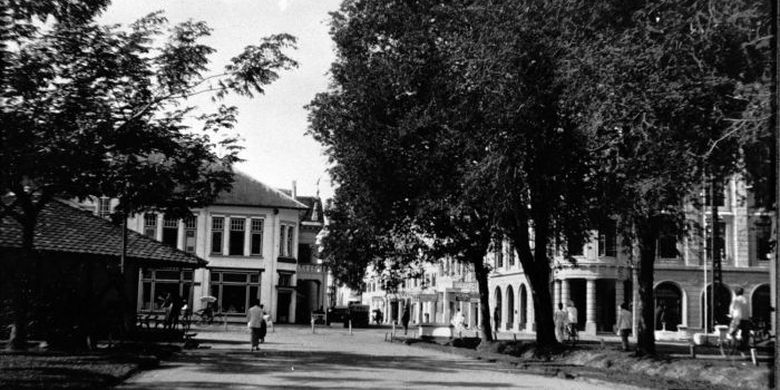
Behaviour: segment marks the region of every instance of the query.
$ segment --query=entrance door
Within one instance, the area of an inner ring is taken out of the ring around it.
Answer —
[[[277,323],[289,323],[290,317],[290,309],[291,297],[292,291],[278,291],[277,310]]]

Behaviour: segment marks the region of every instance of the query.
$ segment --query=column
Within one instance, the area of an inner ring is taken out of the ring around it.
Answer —
[[[390,302],[389,300],[386,296],[384,300],[384,304],[383,313],[384,311],[383,322],[385,323],[389,323],[390,321]]]
[[[553,311],[559,310],[558,309],[558,303],[562,303],[561,296],[561,281],[559,280],[554,280],[553,283]]]
[[[449,322],[451,315],[449,307],[450,294],[449,296],[447,289],[445,289],[443,295],[443,303],[442,301],[443,306],[442,310],[443,314],[443,318],[441,320],[442,324],[443,323],[449,324]]]
[[[624,303],[624,285],[623,280],[619,279],[615,279],[615,295],[616,319],[618,318],[621,311],[620,305]]]
[[[638,281],[638,275],[637,270],[632,268],[631,270],[632,278],[632,299],[633,304],[632,313],[632,334],[635,338],[638,333],[638,308],[639,304]],[[654,323],[652,326],[654,327]]]
[[[570,287],[569,282],[567,279],[563,279],[562,281],[561,279],[561,302],[565,305],[563,306],[567,306],[570,300]]]
[[[586,322],[585,333],[596,335],[596,279],[586,279]]]

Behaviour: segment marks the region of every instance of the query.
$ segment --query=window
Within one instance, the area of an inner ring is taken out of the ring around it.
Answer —
[[[598,247],[599,251],[599,256],[609,256],[614,257],[617,253],[617,229],[615,220],[610,219],[604,219],[599,226],[599,243]]]
[[[178,234],[178,220],[166,217],[163,220],[162,242],[167,245],[177,248]]]
[[[251,221],[250,253],[252,255],[262,255],[263,228],[264,219],[252,218]]]
[[[718,224],[718,233],[719,233],[717,241],[715,242],[715,246],[717,249],[717,253],[719,253],[721,260],[725,259],[725,236],[726,228],[725,222],[719,220]],[[711,257],[712,249],[712,219],[708,217],[707,224],[707,231],[706,238],[707,240],[708,254],[707,258],[712,261]]]
[[[583,255],[583,246],[582,244],[576,245],[570,245],[568,244],[572,241],[568,239],[567,244],[567,248],[569,252],[569,256],[579,256]]]
[[[111,213],[110,206],[110,198],[106,197],[101,197],[97,199],[96,214],[101,218],[105,218],[109,217]]]
[[[662,258],[676,258],[680,255],[677,250],[677,229],[670,221],[665,221],[661,223],[657,244],[657,257]]]
[[[508,267],[514,267],[515,265],[515,249],[513,245],[509,243],[508,247],[508,251],[507,262]]]
[[[772,249],[771,244],[771,233],[772,225],[770,217],[763,216],[758,218],[755,222],[756,255],[759,261],[766,261],[770,260],[770,254]]]
[[[229,255],[233,256],[237,255],[240,256],[244,255],[244,246],[245,224],[245,218],[231,218],[230,221],[229,249]]]
[[[503,248],[502,241],[498,240],[494,242],[495,263],[495,267],[498,268],[502,268],[503,266]]]
[[[193,279],[192,271],[182,271],[174,269],[143,269],[141,278],[142,282],[142,295],[139,304],[140,311],[163,311],[162,305],[167,295],[170,294],[172,299],[180,299],[182,304],[185,303],[192,307],[191,294]]]
[[[250,306],[251,300],[260,298],[260,275],[256,272],[216,271],[211,271],[211,295],[217,298],[216,307],[218,312],[229,314],[236,314],[245,315],[246,311]]]
[[[312,249],[310,245],[306,244],[298,244],[298,262],[303,264],[307,264],[312,262]]]
[[[278,286],[290,287],[292,284],[291,279],[292,281],[292,274],[288,273],[283,273],[279,272]]]
[[[197,217],[193,216],[184,219],[185,236],[184,241],[184,251],[188,253],[194,253],[196,248],[197,226]]]
[[[224,217],[212,217],[212,230],[211,249],[211,253],[218,254],[222,254],[222,247],[224,228]]]
[[[282,224],[280,227],[280,256],[285,257],[293,257],[293,247],[294,233],[293,226],[291,225]]]
[[[152,213],[148,213],[144,215],[144,235],[156,239],[157,214]]]
[[[725,206],[725,194],[723,190],[715,189],[715,200],[717,206]],[[710,188],[708,185],[705,192],[705,206],[711,206],[711,193]]]

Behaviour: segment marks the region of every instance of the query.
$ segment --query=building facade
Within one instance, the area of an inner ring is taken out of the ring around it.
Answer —
[[[306,259],[299,264],[299,250],[311,240],[308,228],[302,231],[303,219],[312,213],[309,205],[300,202],[284,192],[272,188],[242,173],[236,172],[231,192],[221,193],[212,205],[192,210],[192,215],[184,219],[169,218],[160,213],[144,213],[128,218],[127,227],[132,230],[208,261],[208,266],[193,271],[174,268],[143,268],[139,271],[138,308],[140,312],[159,311],[165,295],[180,296],[196,311],[204,308],[208,301],[227,321],[243,322],[253,299],[258,299],[276,323],[295,323],[298,310],[298,288],[299,274],[306,280],[316,278],[325,279],[322,270],[310,269],[312,264],[311,250],[302,254]],[[116,202],[105,198],[95,198],[83,204],[82,208],[93,210],[99,216],[107,216]],[[310,299],[304,302],[308,309]],[[319,302],[315,296],[313,302]]]
[[[727,323],[727,311],[735,289],[741,286],[751,307],[751,316],[759,322],[770,324],[770,273],[772,215],[755,202],[744,182],[736,176],[728,182],[722,195],[714,197],[719,213],[717,224],[721,238],[716,244],[721,249],[722,279],[721,291],[716,291],[714,303],[704,301],[705,291],[712,297],[712,258],[708,255],[712,225],[710,199],[703,199],[704,206],[690,205],[686,210],[689,221],[688,230],[681,240],[672,229],[665,229],[658,241],[655,269],[656,330],[676,331],[680,327],[703,329],[706,323]],[[636,274],[631,257],[621,244],[614,220],[606,220],[591,232],[591,238],[583,247],[570,250],[574,263],[562,257],[562,248],[550,248],[554,253],[550,289],[554,306],[571,302],[578,308],[579,328],[588,334],[613,331],[620,305],[624,302],[631,304],[638,300]],[[423,290],[407,282],[397,294],[385,294],[372,277],[367,278],[368,291],[363,302],[379,308],[388,308],[385,318],[389,321],[395,320],[393,301],[415,304],[416,299],[436,299],[433,303],[422,303],[422,322],[447,323],[453,310],[461,309],[470,324],[481,324],[477,299],[464,296],[476,290],[472,272],[460,265],[453,266],[446,260],[425,272],[437,281],[426,284]],[[489,277],[491,323],[500,332],[535,332],[532,290],[513,247],[507,242],[501,242],[485,257],[493,269]]]

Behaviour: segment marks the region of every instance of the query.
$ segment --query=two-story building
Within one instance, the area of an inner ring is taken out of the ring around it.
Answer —
[[[162,298],[169,293],[179,296],[188,301],[196,312],[211,300],[217,313],[225,316],[228,321],[243,322],[253,299],[257,297],[276,323],[295,323],[297,298],[296,287],[298,272],[297,256],[302,213],[308,207],[282,192],[253,179],[245,174],[237,172],[231,191],[221,193],[211,206],[193,210],[192,216],[183,220],[170,218],[158,213],[147,213],[130,218],[127,225],[131,229],[207,260],[209,266],[193,271],[153,268],[142,269],[139,278],[139,311],[158,310]]]

